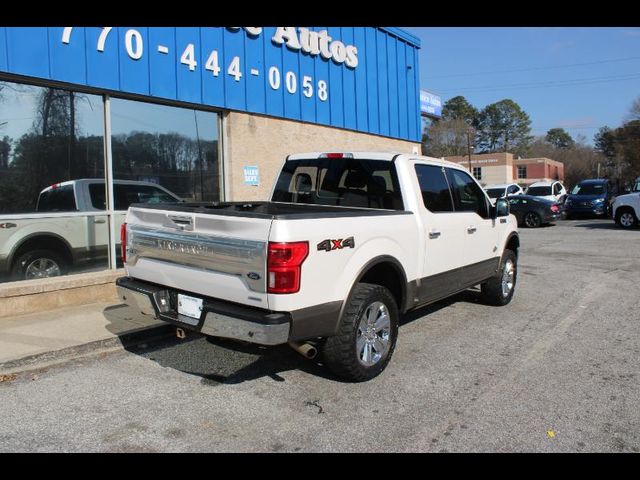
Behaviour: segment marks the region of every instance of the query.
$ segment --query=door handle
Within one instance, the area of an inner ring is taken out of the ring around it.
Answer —
[[[94,223],[97,224],[102,224],[106,223],[106,219],[94,219]]]
[[[431,239],[435,239],[441,236],[441,232],[436,230],[431,230],[429,233],[429,238]]]
[[[467,228],[467,232],[470,234],[472,234],[476,232],[477,230],[478,229],[474,226],[471,226]]]

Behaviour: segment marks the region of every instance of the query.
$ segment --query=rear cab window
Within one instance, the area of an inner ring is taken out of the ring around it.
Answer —
[[[404,210],[399,182],[394,164],[390,161],[348,158],[321,158],[290,160],[285,163],[275,186],[272,201],[290,203],[397,210]]]

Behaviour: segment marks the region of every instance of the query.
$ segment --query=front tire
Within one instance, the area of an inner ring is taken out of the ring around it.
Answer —
[[[482,295],[487,304],[498,306],[503,306],[509,303],[514,295],[517,278],[517,255],[511,250],[506,249],[503,254],[498,272],[489,280],[481,285]]]
[[[632,229],[638,224],[638,220],[633,210],[628,208],[627,208],[616,211],[615,222],[620,226],[625,229]]]
[[[387,288],[377,285],[362,283],[356,286],[343,314],[337,335],[326,339],[323,348],[324,363],[336,376],[351,382],[360,382],[369,380],[377,376],[385,369],[391,358],[395,348],[398,333],[399,313],[395,300]]]

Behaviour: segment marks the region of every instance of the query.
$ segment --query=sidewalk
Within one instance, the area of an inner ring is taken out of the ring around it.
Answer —
[[[169,334],[173,329],[166,323],[132,311],[128,306],[114,302],[109,303],[100,303],[55,309],[45,312],[20,315],[13,317],[0,318],[0,374],[37,367],[42,364],[48,364],[99,349],[118,349],[155,337]]]

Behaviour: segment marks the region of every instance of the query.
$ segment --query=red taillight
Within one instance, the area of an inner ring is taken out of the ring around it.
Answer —
[[[308,242],[301,242],[281,243],[269,242],[268,249],[267,268],[268,272],[267,285],[267,292],[276,294],[295,293],[299,291],[301,278],[301,266],[308,255]]]
[[[121,236],[121,258],[123,263],[126,263],[126,250],[127,244],[126,223],[123,223],[121,227],[120,238]]]
[[[552,212],[557,213],[559,211],[559,207],[556,205],[552,205],[550,208]]]

